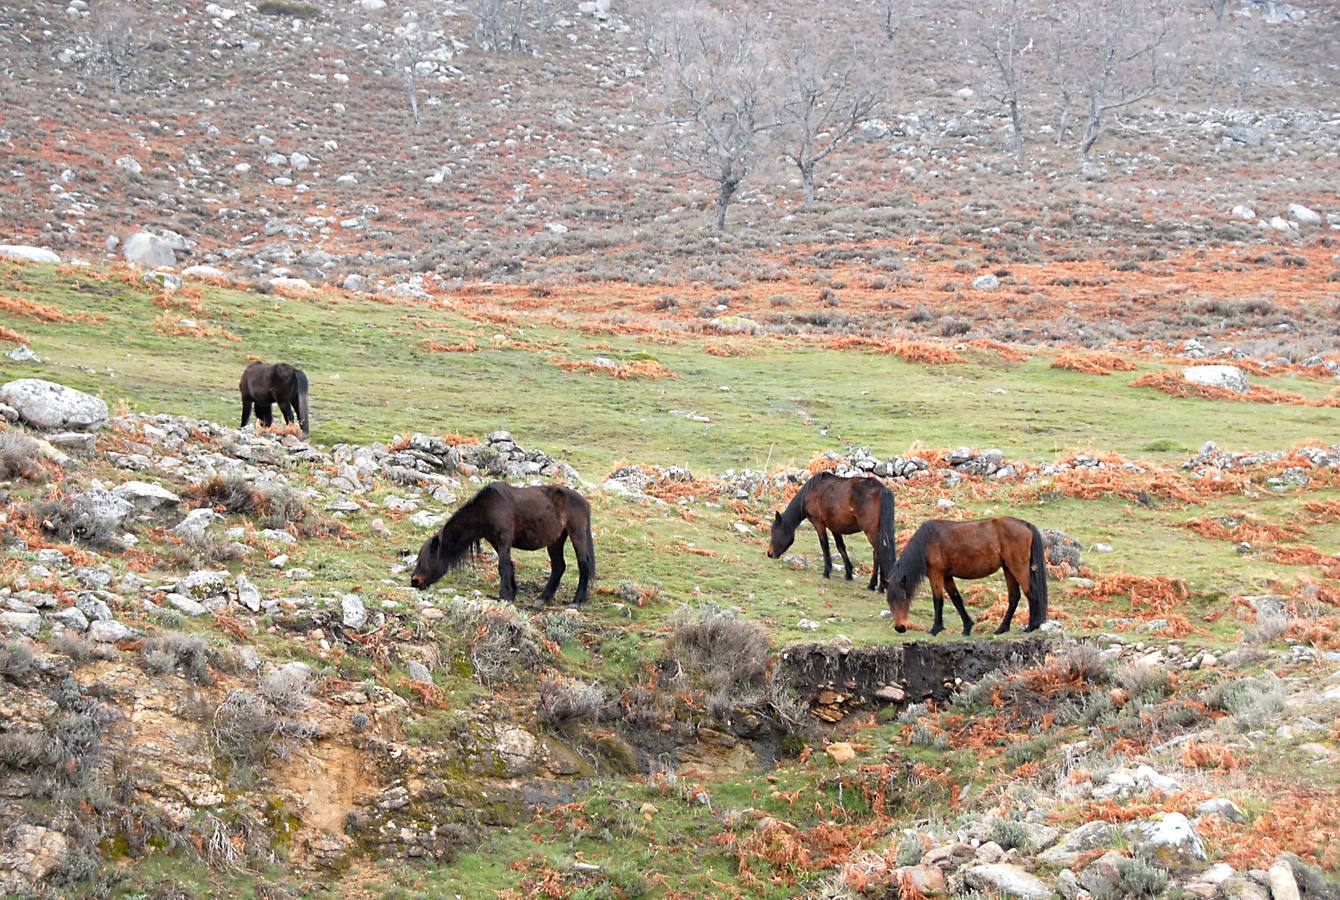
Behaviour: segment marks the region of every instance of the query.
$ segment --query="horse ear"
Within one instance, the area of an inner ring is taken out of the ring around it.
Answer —
[[[776,511],[774,517],[774,522],[781,524],[782,518],[779,511]]]
[[[429,542],[429,548],[431,553],[437,553],[440,545],[440,533],[434,535]]]

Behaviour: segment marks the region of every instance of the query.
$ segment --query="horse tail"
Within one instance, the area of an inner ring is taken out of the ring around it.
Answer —
[[[880,567],[886,580],[892,571],[896,560],[895,519],[895,499],[891,490],[881,484],[877,549]]]
[[[310,424],[308,394],[309,388],[308,378],[302,370],[295,370],[295,391],[297,395],[297,402],[300,425],[303,435],[310,434]]]
[[[1028,590],[1028,596],[1030,607],[1030,617],[1029,628],[1035,628],[1048,620],[1047,572],[1044,541],[1041,534],[1035,525],[1025,522],[1031,533],[1032,543],[1030,559],[1030,570]]]
[[[585,520],[582,525],[584,533],[584,546],[581,552],[581,561],[587,571],[589,581],[595,581],[596,569],[594,542],[589,505],[586,510]]]

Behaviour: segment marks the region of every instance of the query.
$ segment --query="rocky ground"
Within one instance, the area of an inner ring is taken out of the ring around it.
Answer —
[[[583,609],[523,611],[474,592],[407,593],[406,559],[381,553],[359,585],[322,575],[325,554],[436,527],[441,514],[487,478],[585,484],[573,468],[498,431],[480,440],[412,434],[371,446],[330,445],[165,414],[111,415],[99,398],[32,378],[0,386],[4,513],[2,750],[5,840],[0,866],[5,893],[74,893],[138,882],[140,861],[159,853],[237,876],[261,865],[314,875],[328,890],[349,894],[330,873],[397,858],[448,862],[535,816],[580,816],[589,779],[634,777],[644,810],[680,803],[715,820],[740,892],[806,889],[823,896],[1334,897],[1334,778],[1340,654],[1270,639],[1226,651],[1197,640],[1149,640],[1168,620],[1077,638],[1054,622],[1042,641],[857,647],[847,640],[779,648],[770,664],[767,633],[728,612],[681,613],[648,675],[590,683],[564,673],[567,642],[588,643],[599,627]],[[1043,467],[965,448],[878,460],[865,448],[816,456],[816,466],[962,490],[1004,480],[1056,479],[1115,466],[1128,478],[1203,480],[1256,467],[1302,474],[1280,490],[1340,473],[1340,448],[1309,448],[1299,454],[1227,454],[1210,444],[1183,465],[1158,469],[1080,456]],[[665,495],[671,504],[774,503],[796,488],[806,470],[730,473],[702,482],[680,467],[623,466],[595,491],[637,506]],[[854,796],[810,824],[785,816],[776,799],[761,807],[705,799],[730,779],[780,763],[823,796],[835,785]],[[597,884],[621,897],[677,887],[671,868],[660,880],[582,861],[523,867],[519,890],[579,894]],[[1057,531],[1050,561],[1077,591],[1094,586],[1084,546]],[[1006,767],[962,780],[947,752],[997,757]],[[1273,755],[1277,796],[1242,774],[1263,751]],[[1253,597],[1257,622],[1287,615],[1280,598]],[[630,581],[610,593],[633,607],[647,603]],[[517,682],[517,666],[550,670],[540,682]],[[875,721],[893,723],[891,744],[869,732]]]

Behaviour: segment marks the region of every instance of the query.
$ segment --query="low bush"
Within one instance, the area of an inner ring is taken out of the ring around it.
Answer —
[[[719,688],[734,685],[761,683],[767,667],[769,643],[766,629],[759,623],[740,618],[738,611],[707,605],[695,611],[681,609],[674,621],[672,633],[667,646],[671,655],[684,668],[699,673],[711,688]]]
[[[549,725],[560,728],[582,721],[595,721],[604,702],[604,692],[600,687],[577,679],[549,673],[540,681],[537,708],[540,720]]]

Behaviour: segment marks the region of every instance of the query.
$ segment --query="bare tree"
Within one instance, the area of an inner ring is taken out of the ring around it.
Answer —
[[[783,72],[784,86],[777,115],[783,129],[782,154],[799,169],[802,178],[804,202],[814,202],[815,167],[855,135],[859,124],[871,115],[880,100],[872,79],[858,72],[855,52],[850,48],[823,55],[809,41],[800,41],[785,58]]]
[[[1022,56],[1033,47],[1031,39],[1025,44],[1022,38],[1024,24],[1029,15],[1028,0],[990,0],[972,14],[981,18],[983,28],[979,31],[978,42],[991,58],[994,70],[994,84],[988,87],[988,92],[1009,114],[1011,125],[1010,149],[1018,161],[1024,159],[1024,137],[1022,103],[1025,89]]]
[[[875,0],[879,11],[881,24],[888,40],[893,41],[902,23],[908,0]]]
[[[727,208],[766,150],[765,134],[777,127],[768,93],[773,73],[767,56],[763,53],[760,39],[747,19],[730,17],[702,8],[691,8],[662,21],[652,47],[663,74],[663,94],[669,126],[666,152],[689,172],[712,182],[716,188],[713,228],[724,231]]]
[[[539,36],[548,30],[556,11],[556,0],[470,0],[468,7],[476,15],[476,24],[471,34],[482,48],[488,51],[521,54],[538,55]]]
[[[1141,101],[1154,93],[1160,86],[1161,62],[1158,51],[1169,31],[1168,6],[1161,0],[1077,0],[1061,5],[1053,36],[1055,71],[1064,104],[1062,134],[1068,125],[1068,98],[1073,95],[1081,101],[1086,113],[1086,126],[1078,148],[1085,160],[1101,134],[1105,114]]]

